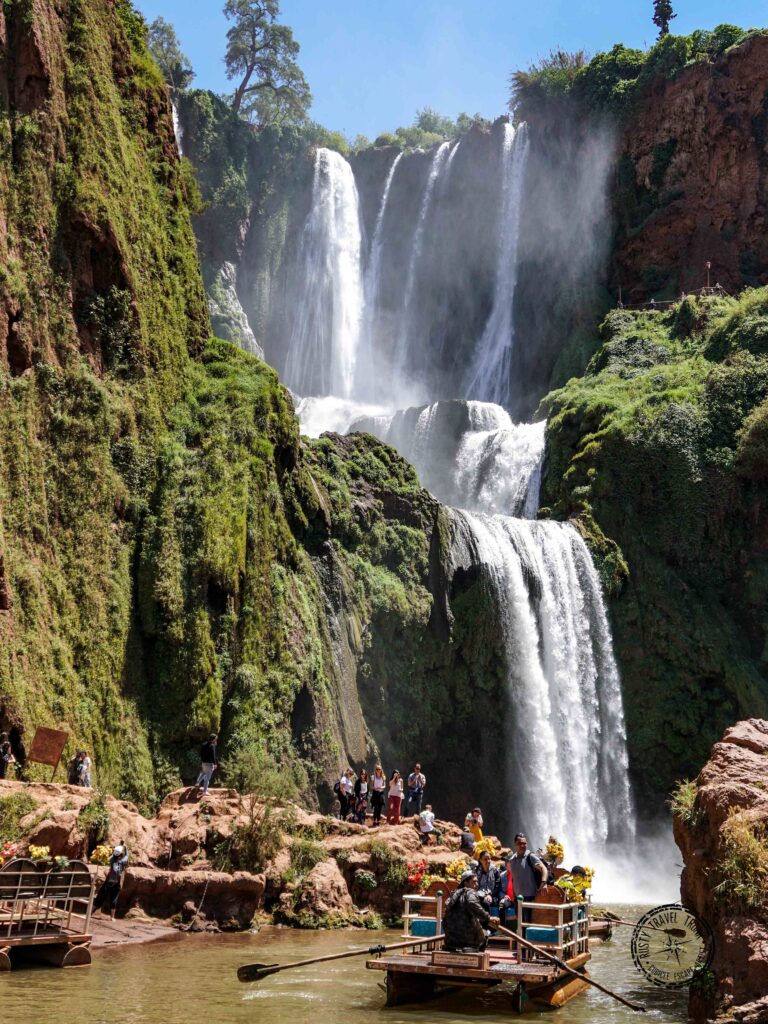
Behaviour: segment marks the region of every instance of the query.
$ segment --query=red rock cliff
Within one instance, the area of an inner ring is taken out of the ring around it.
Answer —
[[[695,290],[706,283],[706,261],[712,261],[711,282],[720,282],[728,291],[768,282],[768,34],[754,35],[713,62],[694,63],[672,78],[657,77],[647,91],[625,129],[617,185],[620,224],[613,269],[614,285],[621,286],[625,301],[641,301],[655,294],[673,297],[682,290]]]
[[[696,780],[695,798],[675,818],[675,838],[685,860],[681,886],[682,901],[710,922],[715,934],[714,988],[692,992],[690,1010],[695,1021],[714,1017],[754,1024],[768,1023],[768,720],[753,719],[733,725],[713,748],[710,758]]]

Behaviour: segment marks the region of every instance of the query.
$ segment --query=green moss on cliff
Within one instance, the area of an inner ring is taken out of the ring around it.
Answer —
[[[548,430],[548,466],[543,499],[557,516],[578,516],[588,537],[597,529],[597,550],[606,537],[615,544],[615,562],[627,566],[617,575],[604,565],[604,580],[614,579],[612,612],[617,650],[623,672],[631,762],[640,793],[648,805],[683,773],[694,774],[705,760],[708,748],[728,723],[747,714],[763,714],[768,705],[763,626],[768,597],[768,561],[760,536],[753,529],[766,497],[763,491],[762,411],[768,392],[768,362],[762,352],[762,337],[768,326],[765,289],[734,299],[689,299],[667,312],[613,311],[601,325],[602,344],[584,377],[571,381],[544,401],[551,418]]]

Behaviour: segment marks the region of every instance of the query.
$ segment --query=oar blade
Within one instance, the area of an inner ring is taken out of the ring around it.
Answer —
[[[243,965],[238,968],[237,975],[239,981],[246,982],[258,981],[267,976],[276,972],[275,968],[280,966],[276,964],[269,965],[257,963]]]

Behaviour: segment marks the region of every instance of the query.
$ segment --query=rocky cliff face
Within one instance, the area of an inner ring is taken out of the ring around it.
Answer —
[[[681,886],[681,900],[707,920],[715,931],[714,983],[706,979],[692,990],[690,1010],[696,1021],[713,1018],[755,1024],[768,1021],[768,795],[768,720],[750,719],[727,729],[721,741],[714,745],[709,759],[695,781],[679,789],[676,800],[675,837],[683,855],[684,865]]]
[[[231,344],[211,340],[187,199],[193,191],[188,165],[178,158],[166,89],[145,48],[143,22],[126,0],[75,0],[65,10],[31,0],[0,9],[4,143],[0,156],[0,299],[8,322],[0,346],[0,729],[60,724],[93,755],[99,785],[148,807],[179,778],[195,774],[199,738],[213,726],[222,726],[224,755],[232,761],[242,752],[282,764],[286,787],[312,800],[326,796],[341,764],[370,762],[377,746],[366,714],[375,705],[358,692],[358,670],[366,666],[366,686],[377,695],[390,676],[403,680],[423,636],[435,634],[447,672],[453,656],[446,632],[431,624],[433,604],[447,604],[440,572],[440,507],[422,491],[410,466],[373,440],[301,442],[290,399],[271,369]],[[418,757],[420,750],[399,746],[399,756]]]
[[[613,260],[613,289],[621,288],[625,302],[645,301],[653,295],[671,298],[706,285],[706,261],[711,261],[711,284],[720,283],[732,293],[747,285],[766,284],[768,276],[768,35],[751,36],[713,62],[696,62],[670,78],[660,75],[652,79],[638,103],[627,118],[622,138],[616,185],[619,229]]]

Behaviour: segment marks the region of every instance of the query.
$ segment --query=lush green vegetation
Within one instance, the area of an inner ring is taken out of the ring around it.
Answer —
[[[686,36],[677,36],[666,33],[646,51],[617,44],[609,51],[597,54],[590,61],[583,50],[573,53],[557,50],[526,70],[517,70],[511,77],[510,107],[520,119],[527,119],[566,100],[574,100],[588,110],[607,112],[614,115],[621,115],[627,112],[653,79],[659,76],[670,77],[693,63],[715,61],[730,47],[739,44],[752,33],[732,25],[722,24],[711,30],[698,30]]]
[[[716,898],[725,911],[735,914],[747,914],[768,921],[768,835],[764,824],[759,821],[751,820],[748,814],[735,809],[722,829],[723,852],[714,870],[714,877],[718,879],[714,889]]]
[[[22,838],[25,830],[21,827],[21,821],[35,810],[37,803],[27,792],[17,792],[0,797],[0,844],[7,842],[15,842]]]
[[[544,404],[550,415],[547,472],[543,499],[557,518],[575,517],[594,547],[612,602],[615,641],[624,679],[630,752],[642,796],[669,789],[682,770],[695,774],[705,760],[709,746],[730,722],[768,711],[768,688],[763,670],[762,610],[768,597],[768,564],[748,524],[763,500],[768,452],[764,425],[768,395],[768,289],[754,289],[735,299],[688,299],[666,311],[633,312],[615,309],[605,320],[588,372],[549,396]]]

